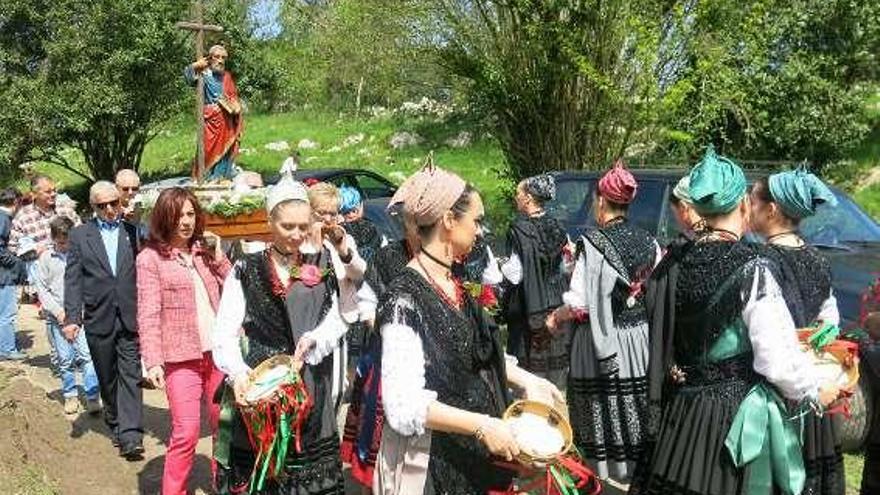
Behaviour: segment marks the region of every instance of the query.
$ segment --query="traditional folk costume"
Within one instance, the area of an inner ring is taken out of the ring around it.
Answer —
[[[512,473],[494,466],[486,448],[474,437],[426,430],[427,407],[435,400],[451,406],[499,418],[509,403],[504,356],[497,332],[492,332],[482,311],[467,293],[463,294],[464,302],[462,309],[453,308],[420,274],[406,267],[403,272],[393,283],[379,311],[377,323],[382,335],[382,389],[388,426],[383,431],[375,493],[416,494],[484,494],[491,490],[505,490],[511,482]]]
[[[325,249],[321,251],[315,264],[323,274],[318,281],[296,278],[285,288],[277,271],[270,257],[269,247],[266,251],[245,255],[237,262],[225,283],[214,331],[214,353],[217,366],[231,378],[240,376],[270,357],[281,354],[292,355],[299,340],[307,335],[315,340],[316,345],[306,356],[306,362],[300,373],[314,404],[301,431],[301,451],[297,449],[295,439],[291,437],[284,462],[283,475],[269,482],[259,493],[269,495],[344,494],[344,486],[333,396],[333,353],[347,329],[340,316],[337,284],[330,253]],[[254,468],[255,458],[241,414],[233,404],[233,391],[228,387],[225,394],[220,433],[215,457],[220,465],[218,493],[242,493],[246,491]],[[278,184],[270,193],[267,203],[269,211],[278,203],[289,200],[308,201],[304,186]]]
[[[351,475],[356,481],[365,486],[372,486],[375,465],[385,420],[381,395],[381,340],[376,332],[368,332],[365,338],[365,344],[357,365],[352,391],[352,395],[345,422],[341,452],[343,461],[351,465]],[[393,281],[403,270],[413,256],[405,239],[391,243],[379,249],[368,267],[364,283],[359,292],[362,319],[375,320],[379,297],[384,295]]]
[[[773,244],[773,239],[768,239],[766,256],[779,265],[779,284],[796,328],[812,327],[819,321],[835,325],[839,324],[839,315],[836,301],[831,288],[831,269],[829,261],[815,248],[810,246],[794,247]],[[834,431],[832,416],[826,415],[819,417],[809,413],[805,418],[803,437],[803,451],[806,476],[803,495],[842,495],[845,491],[843,456]],[[803,170],[798,170],[773,175],[768,178],[769,192],[773,199],[790,218],[801,219],[813,215],[818,204],[825,203],[834,206],[837,202],[835,196],[817,177]]]
[[[499,417],[509,404],[505,358],[497,332],[492,331],[484,312],[464,289],[453,301],[432,281],[410,268],[404,268],[402,273],[392,282],[379,307],[376,325],[380,332],[382,347],[382,397],[387,424],[383,430],[373,487],[374,493],[391,495],[442,494],[484,494],[492,490],[505,490],[509,485],[513,474],[494,465],[486,448],[473,436],[452,434],[426,429],[428,410],[434,401],[468,411]],[[404,208],[418,226],[431,226],[448,210],[466,190],[466,184],[455,175],[429,166],[419,172],[403,194]]]
[[[373,258],[385,241],[372,221],[363,216],[355,220],[347,221],[342,225],[346,231],[356,243],[359,256],[369,265]],[[357,320],[351,322],[347,336],[347,345],[348,363],[356,363],[363,350],[368,331],[367,324],[368,318],[363,314],[359,314]],[[349,186],[343,186],[339,188],[340,199],[340,214],[347,215],[363,205],[360,193],[356,188]]]
[[[647,408],[648,329],[642,286],[659,258],[660,250],[654,238],[645,231],[629,223],[625,217],[617,217],[600,228],[586,232],[578,242],[576,262],[569,291],[564,294],[564,301],[584,322],[573,331],[568,386],[569,412],[577,446],[588,461],[594,464],[600,478],[627,479],[631,473],[631,466],[642,454]],[[635,198],[637,187],[634,177],[619,163],[599,181],[599,195],[617,204],[628,204]]]
[[[803,487],[804,471],[798,438],[799,422],[791,417],[780,395],[792,401],[817,400],[819,384],[809,357],[800,349],[794,325],[777,281],[779,277],[776,265],[761,254],[761,248],[740,242],[735,234],[720,230],[707,232],[691,243],[673,248],[656,269],[648,285],[647,305],[651,321],[649,389],[652,410],[649,447],[635,475],[630,494],[700,494],[723,495],[775,493],[798,495]],[[747,188],[743,172],[733,161],[717,156],[711,148],[690,175],[690,194],[700,215],[725,215],[739,206]]]
[[[524,369],[549,380],[560,388],[564,388],[569,356],[569,335],[565,332],[555,335],[548,330],[545,323],[547,315],[563,303],[562,296],[568,285],[568,277],[565,271],[565,252],[569,242],[566,232],[555,218],[545,215],[543,211],[538,215],[517,217],[508,233],[509,259],[502,267],[502,272],[513,287],[506,299],[505,318],[508,323],[508,352],[516,356]],[[555,181],[551,175],[543,175],[526,179],[523,186],[527,192],[542,202],[552,200],[555,196]]]

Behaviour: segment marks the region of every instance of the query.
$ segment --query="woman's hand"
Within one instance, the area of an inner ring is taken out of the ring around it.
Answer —
[[[294,352],[293,359],[298,371],[302,368],[302,366],[306,359],[307,354],[316,347],[316,342],[314,338],[308,335],[303,335],[298,341]]]
[[[545,379],[533,375],[524,388],[524,395],[526,399],[540,402],[552,406],[556,403],[565,403],[565,398],[560,390],[551,382]]]
[[[476,430],[475,435],[486,447],[493,455],[504,458],[508,461],[512,461],[515,456],[519,454],[520,450],[508,424],[497,418],[486,416],[480,427]]]
[[[158,389],[165,389],[164,369],[161,365],[157,365],[150,368],[147,373],[147,379],[150,384],[154,387]]]
[[[248,402],[246,399],[247,391],[251,384],[251,375],[249,371],[248,373],[243,373],[234,378],[233,385],[233,389],[236,403],[243,406],[247,406]]]
[[[840,389],[838,385],[831,383],[827,383],[819,387],[818,396],[819,402],[823,408],[826,408],[834,402],[840,395]]]

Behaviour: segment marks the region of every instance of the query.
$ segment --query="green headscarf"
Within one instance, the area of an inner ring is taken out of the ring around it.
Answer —
[[[770,193],[773,199],[782,209],[785,214],[795,219],[801,219],[813,215],[820,204],[825,203],[836,206],[837,200],[832,191],[817,177],[802,166],[794,170],[774,174],[769,177],[768,182]]]
[[[699,214],[704,215],[723,214],[732,211],[739,203],[746,193],[747,183],[742,169],[730,159],[716,154],[713,146],[709,144],[703,157],[692,170],[689,175],[689,192],[693,206]]]

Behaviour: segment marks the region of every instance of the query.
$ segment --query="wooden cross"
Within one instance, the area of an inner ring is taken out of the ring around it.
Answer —
[[[197,183],[201,182],[205,169],[204,134],[205,121],[204,120],[204,83],[202,77],[196,77],[196,115],[198,124],[197,139],[197,158],[195,178]],[[217,25],[203,24],[203,9],[202,0],[195,0],[193,5],[194,21],[180,21],[175,24],[176,28],[196,32],[196,60],[200,60],[203,56],[204,52],[204,34],[206,31],[215,32],[223,32],[223,28]]]

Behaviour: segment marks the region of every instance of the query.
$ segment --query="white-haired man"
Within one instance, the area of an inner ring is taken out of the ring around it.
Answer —
[[[220,45],[214,45],[209,50],[207,58],[202,58],[184,68],[184,77],[190,85],[195,86],[200,77],[203,82],[204,107],[203,112],[205,123],[203,136],[205,175],[203,179],[209,180],[230,179],[233,173],[234,159],[238,152],[238,147],[243,121],[241,113],[241,107],[233,77],[224,67],[228,55],[226,49]]]
[[[89,200],[94,212],[93,218],[70,232],[64,288],[65,337],[72,341],[79,331],[84,331],[100,384],[100,394],[104,404],[104,419],[111,431],[114,444],[119,446],[120,454],[130,460],[139,459],[144,451],[142,442],[143,432],[142,390],[137,386],[142,378],[137,330],[137,300],[135,260],[138,250],[138,236],[134,226],[120,218],[120,195],[115,185],[108,181],[98,181],[90,189]]]
[[[115,176],[115,185],[119,193],[121,212],[124,219],[130,222],[137,224],[139,220],[140,213],[133,202],[133,200],[140,190],[141,181],[139,175],[133,169],[119,169]]]

